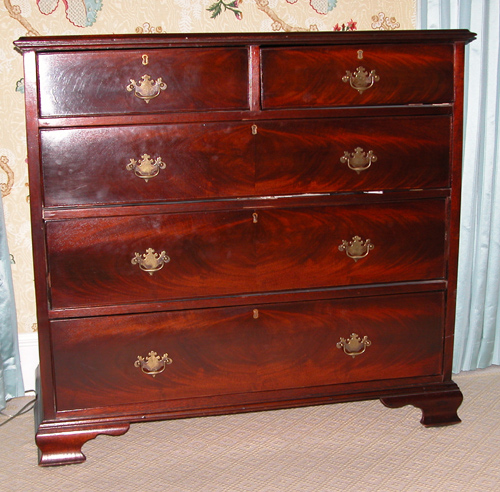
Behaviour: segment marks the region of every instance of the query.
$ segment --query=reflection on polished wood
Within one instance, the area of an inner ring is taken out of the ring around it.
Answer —
[[[122,435],[131,423],[377,398],[390,407],[414,405],[423,410],[423,425],[457,424],[462,395],[451,379],[459,223],[464,45],[475,37],[468,30],[387,32],[226,34],[29,37],[15,42],[24,55],[31,216],[40,349],[36,433],[41,466],[83,462],[82,445],[99,434]]]

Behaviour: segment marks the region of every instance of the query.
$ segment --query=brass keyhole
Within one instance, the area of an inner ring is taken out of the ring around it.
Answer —
[[[256,212],[252,214],[253,221],[254,225],[256,223],[258,223],[258,212],[257,214]]]
[[[148,55],[144,54],[142,56],[142,64],[144,65],[148,65],[149,61]]]
[[[360,60],[364,59],[363,58],[363,50],[358,50],[357,53],[357,58]]]
[[[256,124],[253,124],[251,128],[252,132],[252,135],[257,135],[258,128]]]

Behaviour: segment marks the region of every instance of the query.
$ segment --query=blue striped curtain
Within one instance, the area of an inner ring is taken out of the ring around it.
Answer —
[[[419,0],[419,12],[420,28],[425,29],[465,28],[477,33],[477,39],[468,45],[465,80],[465,120],[461,230],[457,300],[457,312],[453,371],[471,370],[500,364],[500,314],[499,310],[500,290],[500,126],[499,121],[500,109],[498,96],[500,75],[500,0]]]
[[[2,198],[0,193],[0,410],[4,409],[6,401],[14,397],[23,396],[24,392],[18,345],[17,323],[14,299],[11,271],[10,255],[8,250],[4,219]]]

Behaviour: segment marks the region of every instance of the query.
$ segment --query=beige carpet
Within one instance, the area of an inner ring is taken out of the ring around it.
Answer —
[[[500,367],[496,366],[488,369],[459,374],[454,378],[466,396],[459,412],[463,422],[456,426],[426,429],[419,424],[420,411],[412,407],[390,410],[377,401],[351,403],[228,416],[179,420],[132,425],[128,433],[120,437],[100,436],[83,447],[88,460],[84,464],[49,468],[38,468],[33,433],[33,416],[31,411],[0,427],[0,489],[14,491],[100,491],[228,492],[329,491],[384,492],[401,491],[479,492],[500,490]],[[15,399],[3,413],[10,411],[28,399]]]

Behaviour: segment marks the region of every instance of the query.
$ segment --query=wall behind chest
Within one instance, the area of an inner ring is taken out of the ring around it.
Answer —
[[[12,257],[12,266],[22,353],[24,339],[35,337],[36,325],[29,216],[29,201],[24,114],[24,95],[22,57],[13,50],[12,42],[24,35],[70,35],[140,33],[215,32],[260,32],[310,30],[328,31],[414,29],[416,24],[416,0],[404,0],[397,2],[390,0],[134,0],[19,0],[4,0],[0,6],[0,27],[2,34],[0,41],[0,70],[4,90],[0,96],[1,119],[0,134],[0,181],[3,198],[9,246]]]

